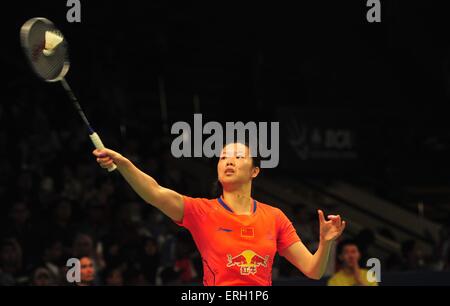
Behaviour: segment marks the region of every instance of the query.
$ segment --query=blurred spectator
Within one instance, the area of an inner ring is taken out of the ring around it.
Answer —
[[[437,242],[433,253],[434,257],[432,258],[433,262],[433,268],[438,271],[446,271],[450,270],[450,226],[446,226],[448,227],[443,227],[439,233],[439,237]]]
[[[425,261],[423,253],[414,240],[408,240],[402,243],[402,259],[403,261],[402,266],[402,270],[406,271],[409,270],[419,270],[423,268],[425,264]]]
[[[11,231],[15,234],[20,234],[28,230],[29,228],[30,210],[29,212],[28,206],[25,202],[21,201],[15,201],[10,209],[9,216],[11,222],[10,225],[10,231]]]
[[[370,247],[374,244],[375,240],[375,235],[373,231],[367,228],[360,230],[360,232],[354,238],[354,243],[358,246],[361,256],[360,262],[366,263],[369,258],[371,257],[367,255],[370,254]]]
[[[33,286],[51,286],[56,284],[54,279],[46,268],[42,267],[37,267],[34,271],[31,284]]]
[[[73,244],[73,247],[72,254],[75,258],[88,257],[93,257],[95,254],[95,248],[93,239],[89,234],[85,233],[78,233],[75,237]]]
[[[368,270],[361,268],[359,263],[361,256],[359,249],[357,245],[354,241],[350,240],[344,240],[339,243],[337,250],[337,254],[340,265],[340,269],[328,280],[328,286],[375,286],[379,285],[375,282],[370,282],[367,278],[367,274]]]
[[[176,258],[174,270],[179,273],[179,281],[182,283],[191,283],[197,280],[198,274],[195,268],[193,260],[195,257],[195,253],[198,252],[193,244],[190,234],[185,230],[179,232],[177,236],[176,253]]]
[[[23,285],[27,283],[28,279],[23,269],[22,250],[20,245],[15,238],[3,239],[0,245],[0,279],[1,285]]]
[[[56,280],[60,280],[63,276],[62,274],[61,267],[65,265],[64,259],[68,257],[65,255],[63,245],[60,239],[50,239],[45,245],[42,258],[42,263],[44,268],[46,268],[52,279]]]
[[[103,202],[98,201],[95,201],[87,203],[86,211],[87,213],[83,223],[81,226],[82,229],[91,233],[98,239],[102,239],[108,234],[109,230],[109,225],[111,222],[109,216],[109,211],[108,204]]]
[[[76,258],[81,258],[85,257],[89,258],[89,260],[94,266],[94,270],[100,273],[104,269],[106,265],[105,261],[103,257],[103,244],[100,242],[96,243],[91,235],[86,233],[80,232],[75,237],[73,244],[72,252],[72,256]],[[98,279],[95,280],[98,281]]]
[[[135,286],[144,286],[149,285],[149,283],[146,278],[143,271],[138,268],[134,267],[129,267],[126,272],[125,277],[125,279],[126,285]]]
[[[65,248],[70,247],[74,237],[76,231],[76,227],[73,219],[73,215],[72,204],[70,200],[66,199],[61,200],[56,202],[53,207],[51,213],[51,220],[49,226],[47,230],[50,237],[57,237],[63,244]]]
[[[122,286],[124,285],[123,270],[121,267],[112,267],[114,268],[109,268],[104,271],[104,284],[107,286]]]
[[[140,261],[143,273],[149,284],[155,285],[156,279],[156,275],[158,267],[160,264],[160,255],[157,242],[153,237],[148,237],[143,240],[143,249],[139,261]]]
[[[104,239],[104,257],[106,266],[116,266],[126,261],[126,256],[125,256],[122,248],[118,241],[111,235],[110,235]]]
[[[62,176],[63,188],[61,194],[64,197],[70,200],[75,201],[78,199],[82,198],[82,194],[83,190],[81,181],[77,179],[77,177],[73,174],[73,170],[68,166],[64,166],[62,170]],[[78,150],[66,150],[69,152],[75,152]]]
[[[80,258],[80,283],[77,283],[78,286],[90,286],[95,285],[96,269],[95,271],[94,261],[89,257],[85,256]]]
[[[181,272],[177,270],[174,266],[163,266],[159,268],[158,279],[158,285],[180,285],[181,283],[180,276]]]
[[[177,256],[176,252],[177,240],[173,232],[167,232],[165,233],[160,235],[159,238],[160,243],[161,247],[161,253],[165,255],[161,257],[161,265],[165,267],[166,266],[170,266],[174,264]]]
[[[8,215],[8,219],[5,224],[2,224],[1,234],[3,238],[14,237],[16,238],[22,250],[24,263],[26,265],[33,261],[33,255],[37,254],[38,250],[38,232],[36,227],[31,223],[31,212],[27,203],[23,201],[17,201],[13,203]]]

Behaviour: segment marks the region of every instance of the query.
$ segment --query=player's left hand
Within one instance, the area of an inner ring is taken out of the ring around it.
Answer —
[[[341,221],[340,215],[328,215],[328,222],[325,218],[322,210],[318,210],[319,219],[320,227],[320,240],[326,242],[336,240],[340,236],[344,230],[346,225],[346,221]]]

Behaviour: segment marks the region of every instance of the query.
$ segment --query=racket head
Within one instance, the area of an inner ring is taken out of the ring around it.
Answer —
[[[63,35],[50,20],[42,17],[35,17],[24,23],[20,31],[21,44],[25,54],[34,72],[42,79],[48,82],[53,82],[60,81],[68,72],[70,65],[67,42]],[[46,44],[49,45],[50,37],[57,42],[55,47],[51,49],[46,49]]]

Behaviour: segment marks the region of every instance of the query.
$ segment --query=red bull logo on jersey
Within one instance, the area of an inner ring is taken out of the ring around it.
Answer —
[[[236,256],[232,257],[232,255],[228,254],[227,257],[228,260],[227,267],[231,267],[236,266],[240,267],[240,275],[256,275],[258,267],[262,266],[263,267],[267,267],[268,262],[269,258],[269,254],[263,257],[251,250],[246,250]]]

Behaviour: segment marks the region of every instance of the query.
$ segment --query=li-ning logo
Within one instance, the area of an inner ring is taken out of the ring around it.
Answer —
[[[230,229],[224,228],[223,227],[219,227],[218,230],[219,231],[227,232],[231,232],[234,230]]]
[[[234,257],[228,253],[227,258],[228,260],[227,267],[239,266],[240,270],[240,275],[256,275],[258,267],[262,266],[263,267],[267,267],[268,262],[269,258],[269,254],[263,257],[251,250],[246,250]]]

